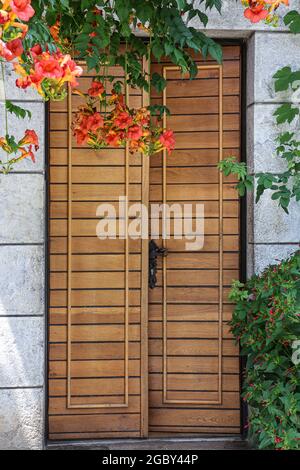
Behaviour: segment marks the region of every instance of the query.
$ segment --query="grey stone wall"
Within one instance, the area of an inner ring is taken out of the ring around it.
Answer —
[[[16,134],[21,136],[26,128],[38,130],[41,145],[36,164],[24,160],[10,176],[0,176],[0,449],[42,449],[45,436],[45,417],[44,413],[45,393],[45,243],[44,235],[45,225],[45,185],[44,104],[32,90],[25,91],[16,89],[14,82],[15,78],[8,66],[5,79],[7,98],[31,110],[33,114],[32,121],[19,121],[11,116],[9,120],[9,128]],[[300,67],[300,38],[287,33],[283,23],[273,32],[262,23],[253,26],[243,18],[243,8],[234,0],[223,1],[223,15],[213,12],[207,29],[211,36],[248,38],[247,82],[247,154],[249,163],[253,171],[265,170],[276,171],[280,166],[280,162],[271,156],[274,151],[274,140],[277,130],[272,115],[277,102],[285,102],[289,97],[284,94],[274,96],[271,77],[280,66],[288,65]],[[290,216],[285,215],[267,195],[261,201],[259,205],[255,205],[252,193],[248,197],[248,273],[261,270],[270,263],[282,258],[297,249],[300,239],[300,206],[293,205]],[[0,135],[3,135],[3,104],[0,100]],[[300,8],[300,0],[291,0],[291,8]]]
[[[251,170],[255,172],[264,171],[277,172],[283,169],[282,162],[275,155],[275,140],[278,133],[287,129],[283,126],[277,126],[273,114],[277,106],[290,100],[290,92],[274,93],[273,81],[272,77],[277,70],[284,66],[290,66],[295,70],[300,68],[300,36],[287,33],[267,32],[255,32],[248,42],[247,76],[247,159]],[[269,264],[284,258],[300,247],[300,203],[291,203],[290,214],[286,215],[276,202],[271,200],[270,196],[267,191],[258,204],[254,204],[254,194],[248,194],[248,273],[260,271]],[[299,119],[293,123],[293,128],[299,128]]]
[[[21,106],[32,111],[32,119],[23,121],[9,114],[9,132],[21,138],[26,129],[35,129],[39,135],[40,147],[35,165],[27,159],[15,167],[15,171],[6,176],[0,176],[0,449],[39,449],[43,448],[44,432],[45,348],[45,251],[44,247],[45,215],[45,187],[44,170],[45,166],[44,113],[44,104],[33,91],[17,90],[14,84],[15,79],[9,65],[6,70],[5,81],[6,97]],[[5,135],[3,101],[0,105],[0,135]]]

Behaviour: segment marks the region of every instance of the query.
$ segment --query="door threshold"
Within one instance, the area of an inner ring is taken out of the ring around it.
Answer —
[[[214,437],[168,438],[131,439],[88,440],[90,441],[79,440],[75,441],[48,441],[46,445],[46,450],[194,450],[247,450],[248,446],[248,442],[239,436],[232,436],[224,437]]]

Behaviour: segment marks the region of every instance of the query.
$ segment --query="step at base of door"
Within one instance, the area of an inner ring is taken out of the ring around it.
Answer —
[[[190,439],[186,438],[154,439],[107,440],[87,441],[75,441],[52,442],[47,444],[47,450],[248,450],[248,442],[239,437],[223,437],[213,438],[207,437],[203,438]]]

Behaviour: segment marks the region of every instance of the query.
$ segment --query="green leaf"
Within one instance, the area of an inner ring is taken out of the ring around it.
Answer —
[[[151,83],[160,94],[163,91],[167,84],[167,82],[162,76],[155,72],[152,76],[151,79]]]
[[[285,122],[291,123],[294,119],[299,113],[299,109],[294,107],[289,103],[285,103],[275,110],[274,114],[276,117],[277,124],[281,124]]]
[[[291,32],[296,34],[299,33],[300,33],[300,15],[298,11],[294,10],[292,10],[285,15],[284,20],[285,25],[288,25]]]
[[[22,108],[12,103],[11,101],[7,100],[6,99],[5,105],[8,112],[15,115],[16,117],[24,119],[27,115],[30,119],[32,116],[32,115],[31,111]]]

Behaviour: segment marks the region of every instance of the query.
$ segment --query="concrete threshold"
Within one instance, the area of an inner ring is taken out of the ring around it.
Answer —
[[[165,451],[172,450],[245,450],[249,449],[247,441],[246,441],[239,437],[218,437],[214,438],[204,437],[199,438],[156,438],[144,439],[104,440],[74,441],[48,441],[46,447],[47,450],[118,450],[161,450]]]

